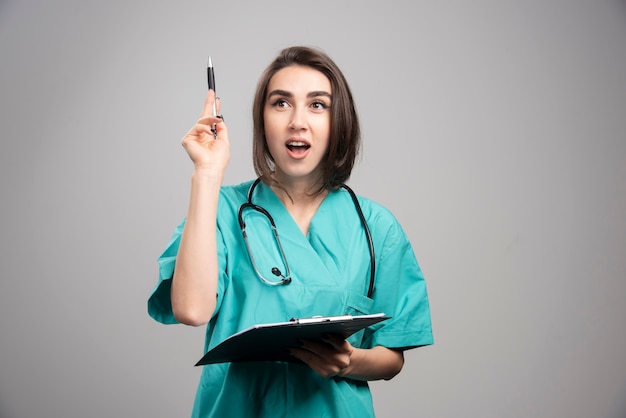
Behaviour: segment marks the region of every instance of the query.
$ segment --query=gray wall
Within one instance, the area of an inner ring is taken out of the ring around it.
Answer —
[[[351,184],[361,194],[383,203],[397,215],[410,237],[428,280],[436,345],[407,353],[405,371],[392,381],[372,383],[379,417],[626,417],[626,74],[626,5],[624,1],[317,1],[201,1],[87,2],[79,0],[0,2],[0,154],[2,287],[0,293],[0,416],[4,418],[131,417],[187,417],[200,371],[192,366],[202,353],[202,329],[158,325],[146,315],[146,300],[157,278],[156,259],[185,212],[191,167],[179,140],[199,114],[206,87],[204,66],[209,53],[215,61],[219,94],[232,136],[232,158],[226,181],[231,184],[253,177],[250,159],[250,109],[254,86],[262,69],[281,47],[299,43],[321,47],[337,60],[351,82],[363,122],[365,146]]]

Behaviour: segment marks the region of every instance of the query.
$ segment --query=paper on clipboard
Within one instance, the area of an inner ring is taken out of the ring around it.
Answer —
[[[336,334],[345,338],[369,326],[391,318],[381,313],[368,315],[352,316],[348,315],[340,316],[316,317],[301,319],[293,319],[287,322],[255,325],[231,336],[205,354],[194,366],[199,366],[209,364],[229,362],[262,361],[274,361],[299,362],[284,350],[289,347],[297,347],[299,339],[319,339],[325,334]]]

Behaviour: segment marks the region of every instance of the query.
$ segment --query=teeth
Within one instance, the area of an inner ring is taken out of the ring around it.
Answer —
[[[303,142],[299,141],[293,141],[288,143],[289,146],[298,147],[302,147],[307,146],[307,144]]]

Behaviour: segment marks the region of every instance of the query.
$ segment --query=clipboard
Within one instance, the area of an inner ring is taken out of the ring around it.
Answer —
[[[367,315],[351,316],[352,315],[317,317],[298,319],[294,318],[287,322],[264,324],[258,324],[232,335],[209,351],[197,362],[194,366],[228,362],[277,361],[300,363],[297,359],[287,353],[285,348],[298,347],[298,340],[303,339],[319,340],[325,334],[336,334],[346,338],[367,327],[390,318],[381,313]]]

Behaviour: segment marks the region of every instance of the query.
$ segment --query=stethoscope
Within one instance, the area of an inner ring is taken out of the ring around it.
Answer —
[[[238,213],[238,220],[246,246],[251,263],[257,275],[262,282],[271,286],[284,285],[291,283],[291,273],[279,235],[273,218],[267,210],[260,206],[253,203],[251,198],[256,187],[260,181],[258,177],[251,186],[248,192],[247,201],[240,206]],[[271,225],[272,231],[285,268],[285,274],[277,267],[273,267],[270,271],[281,280],[270,280],[263,276],[256,263],[249,243],[246,231],[246,225],[243,219],[243,211],[249,208],[265,216]],[[363,227],[368,244],[370,259],[370,278],[367,296],[371,297],[374,289],[375,271],[375,260],[374,247],[370,231],[356,195],[351,188],[344,184],[342,186],[350,195]]]

